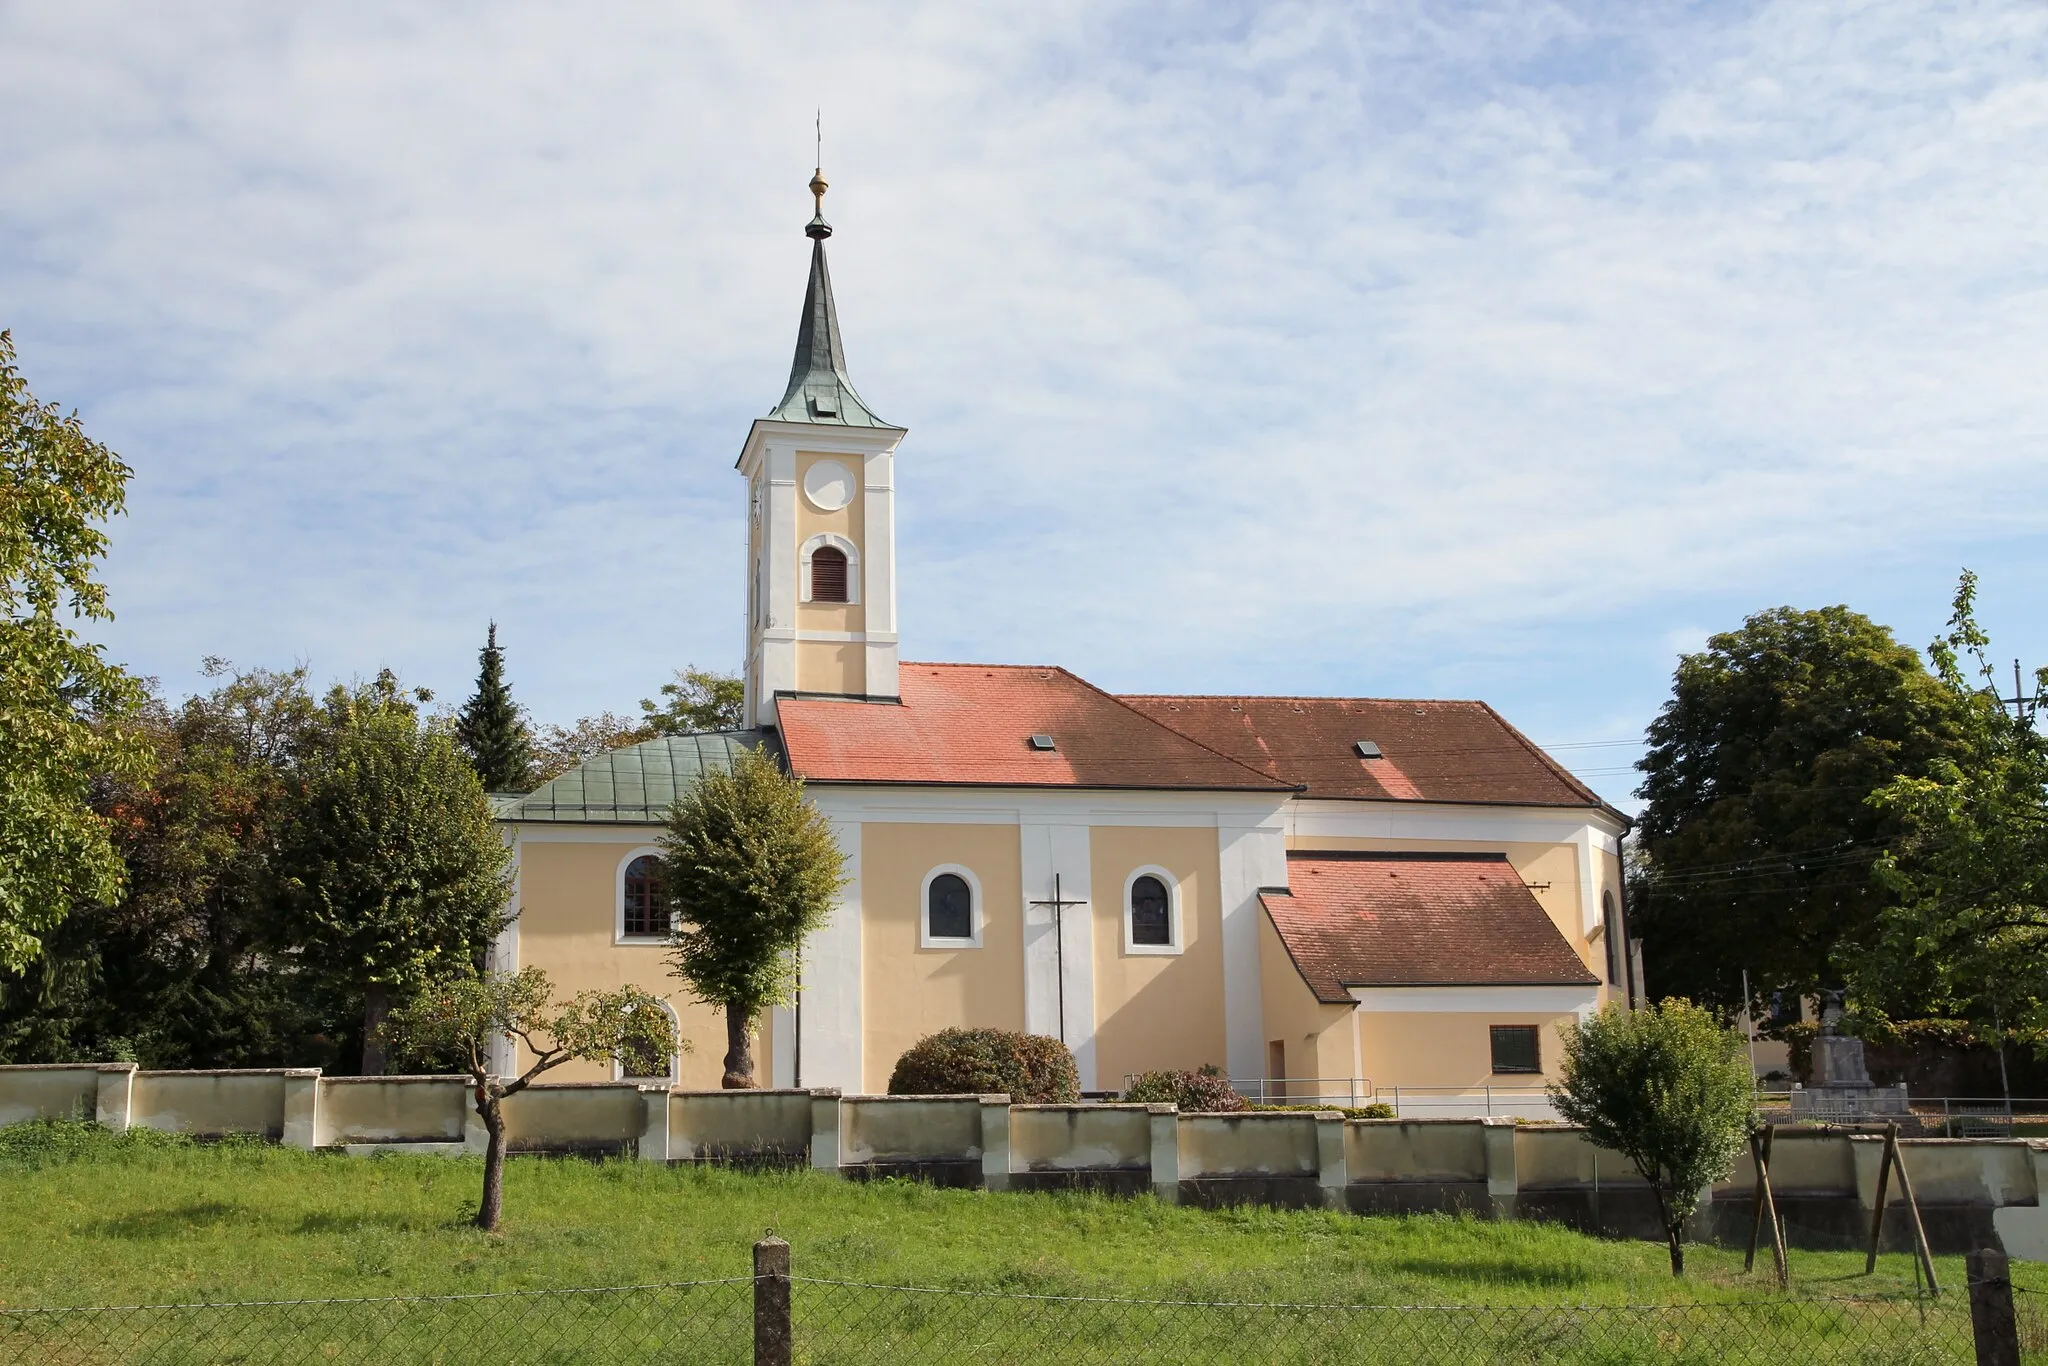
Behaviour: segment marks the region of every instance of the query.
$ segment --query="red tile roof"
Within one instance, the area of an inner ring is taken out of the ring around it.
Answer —
[[[835,782],[1263,791],[1284,795],[1294,786],[1203,746],[1062,669],[1048,667],[904,663],[899,670],[901,704],[811,697],[784,697],[777,702],[781,739],[793,772],[811,782]],[[1051,735],[1056,749],[1036,752],[1028,743],[1034,734]]]
[[[1280,780],[1306,787],[1305,796],[1322,798],[1598,807],[1601,799],[1483,703],[1472,701],[1190,696],[1125,696],[1121,700],[1186,736]],[[1376,742],[1384,758],[1360,759],[1353,746],[1362,739]]]
[[[1298,971],[1322,1002],[1348,1003],[1347,987],[1506,985],[1594,986],[1598,983],[1502,854],[1299,853],[1288,855],[1289,888],[1263,890],[1261,899]]]

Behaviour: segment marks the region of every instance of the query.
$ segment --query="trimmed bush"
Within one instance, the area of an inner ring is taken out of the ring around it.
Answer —
[[[1231,1088],[1219,1068],[1209,1064],[1198,1071],[1156,1071],[1142,1074],[1125,1094],[1125,1101],[1152,1103],[1172,1103],[1184,1112],[1234,1112],[1249,1109],[1248,1103]]]
[[[1008,1093],[1015,1104],[1077,1102],[1078,1077],[1072,1053],[1061,1041],[1050,1037],[992,1029],[950,1028],[924,1038],[898,1058],[887,1089],[892,1095],[977,1094]]]
[[[1397,1117],[1394,1106],[1389,1103],[1375,1102],[1356,1107],[1332,1104],[1303,1103],[1299,1104],[1270,1104],[1254,1103],[1248,1108],[1257,1112],[1338,1112],[1348,1119],[1392,1119]]]

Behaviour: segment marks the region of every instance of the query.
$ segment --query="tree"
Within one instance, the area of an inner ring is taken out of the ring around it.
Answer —
[[[1705,1189],[1726,1174],[1752,1128],[1754,1088],[1741,1033],[1723,1027],[1711,1012],[1678,998],[1632,1012],[1617,1003],[1563,1029],[1563,1078],[1548,1090],[1560,1117],[1583,1127],[1593,1142],[1627,1156],[1649,1185],[1666,1233],[1673,1276],[1684,1274],[1684,1227]]]
[[[143,699],[139,685],[59,620],[66,611],[74,619],[111,620],[104,587],[93,576],[108,543],[100,524],[123,511],[129,468],[111,450],[87,437],[77,417],[35,401],[17,367],[11,334],[0,330],[0,968],[18,971],[41,952],[43,935],[81,905],[113,902],[119,895],[123,873],[106,817],[94,811],[89,798],[95,776],[130,777],[140,772],[148,750],[123,720]]]
[[[321,734],[305,766],[304,792],[283,832],[278,854],[285,941],[307,971],[362,1001],[363,1073],[380,1074],[386,1065],[381,1023],[396,998],[430,978],[478,962],[502,926],[510,888],[509,855],[476,775],[446,732],[422,725],[412,700],[387,670],[371,686],[333,690],[324,703]]]
[[[689,1043],[676,1037],[671,1019],[658,998],[637,987],[581,993],[565,1005],[554,1003],[552,983],[541,969],[530,967],[515,973],[456,973],[432,977],[411,1000],[393,1010],[385,1025],[390,1041],[404,1048],[437,1055],[454,1054],[472,1082],[473,1105],[487,1132],[483,1190],[474,1224],[485,1231],[496,1231],[501,1218],[505,1139],[504,1100],[528,1088],[539,1075],[573,1060],[604,1060],[652,1052],[664,1057]],[[533,1061],[510,1080],[492,1074],[492,1045],[508,1036],[524,1045]]]
[[[676,925],[670,956],[671,969],[702,1001],[725,1008],[728,1043],[722,1085],[730,1089],[755,1086],[750,1030],[761,1009],[791,1000],[802,943],[825,921],[844,882],[842,854],[826,820],[805,797],[801,781],[783,773],[773,756],[759,749],[744,752],[728,770],[707,771],[675,801],[661,843],[662,882]]]
[[[46,936],[46,952],[20,974],[0,976],[0,1059],[18,1063],[128,1056],[150,1068],[327,1065],[330,1000],[311,990],[293,960],[268,951],[273,938],[271,882],[276,834],[296,795],[299,767],[318,723],[318,710],[304,687],[304,670],[235,672],[222,660],[208,659],[204,670],[217,686],[174,707],[151,696],[132,718],[153,755],[147,776],[102,779],[95,787],[94,806],[108,821],[127,873],[124,894],[114,903],[83,906]]]
[[[547,782],[595,756],[654,738],[654,733],[642,722],[605,711],[596,716],[582,718],[569,727],[551,725],[543,727],[535,745],[535,758],[529,781],[536,786]]]
[[[643,698],[640,703],[648,736],[684,734],[740,729],[744,718],[744,682],[738,675],[723,674],[691,666],[676,672],[673,681],[660,686],[661,702]]]
[[[1899,833],[1878,872],[1897,900],[1885,913],[1883,938],[1857,966],[1858,1000],[1883,1000],[1900,980],[1923,983],[1937,1010],[1985,1022],[2048,1028],[2048,741],[2035,726],[2040,699],[2048,693],[2048,669],[2036,674],[2034,699],[2006,712],[1988,655],[1989,639],[1974,619],[1975,575],[1965,572],[1958,586],[1948,633],[1928,648],[1937,676],[1961,722],[1963,741],[1955,755],[1938,758],[1923,776],[1901,776],[1872,796],[1872,804],[1898,821]]]
[[[1754,990],[1808,993],[1836,983],[1838,957],[1872,935],[1888,894],[1871,870],[1898,827],[1893,815],[1868,803],[1869,795],[1902,775],[1918,776],[1955,744],[1957,719],[1954,702],[1889,630],[1842,606],[1810,611],[1780,608],[1750,616],[1739,630],[1712,636],[1705,651],[1681,659],[1670,699],[1647,730],[1639,839],[1646,872],[1632,887],[1632,908],[1645,944],[1646,976],[1663,990],[1730,1009],[1740,1003],[1744,968]]]
[[[495,621],[489,624],[486,646],[480,651],[480,668],[475,691],[454,721],[454,734],[488,792],[526,792],[533,760],[532,737],[520,707],[514,702],[504,677],[503,652],[496,639]]]

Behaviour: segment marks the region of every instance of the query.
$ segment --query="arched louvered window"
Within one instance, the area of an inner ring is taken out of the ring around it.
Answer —
[[[669,911],[660,889],[658,859],[652,855],[641,855],[630,862],[624,871],[622,882],[622,908],[621,933],[628,937],[666,937],[670,930]]]
[[[1130,887],[1130,937],[1133,947],[1170,947],[1173,943],[1171,905],[1168,890],[1163,879],[1146,873],[1134,879]]]
[[[813,551],[811,559],[811,601],[822,603],[844,603],[848,601],[848,560],[846,554],[836,546],[824,545]]]

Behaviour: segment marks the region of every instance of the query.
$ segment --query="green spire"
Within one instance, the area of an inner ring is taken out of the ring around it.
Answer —
[[[864,427],[891,427],[868,408],[855,392],[848,377],[823,243],[834,231],[822,214],[822,197],[828,187],[819,170],[809,184],[816,201],[816,213],[804,230],[813,243],[812,263],[789,382],[784,396],[767,417],[772,420]]]
[[[455,736],[488,792],[525,792],[530,785],[529,776],[533,757],[531,736],[520,708],[513,700],[504,678],[503,651],[497,643],[494,621],[490,623],[487,644],[480,653],[480,669],[475,692],[459,712],[454,726]]]

